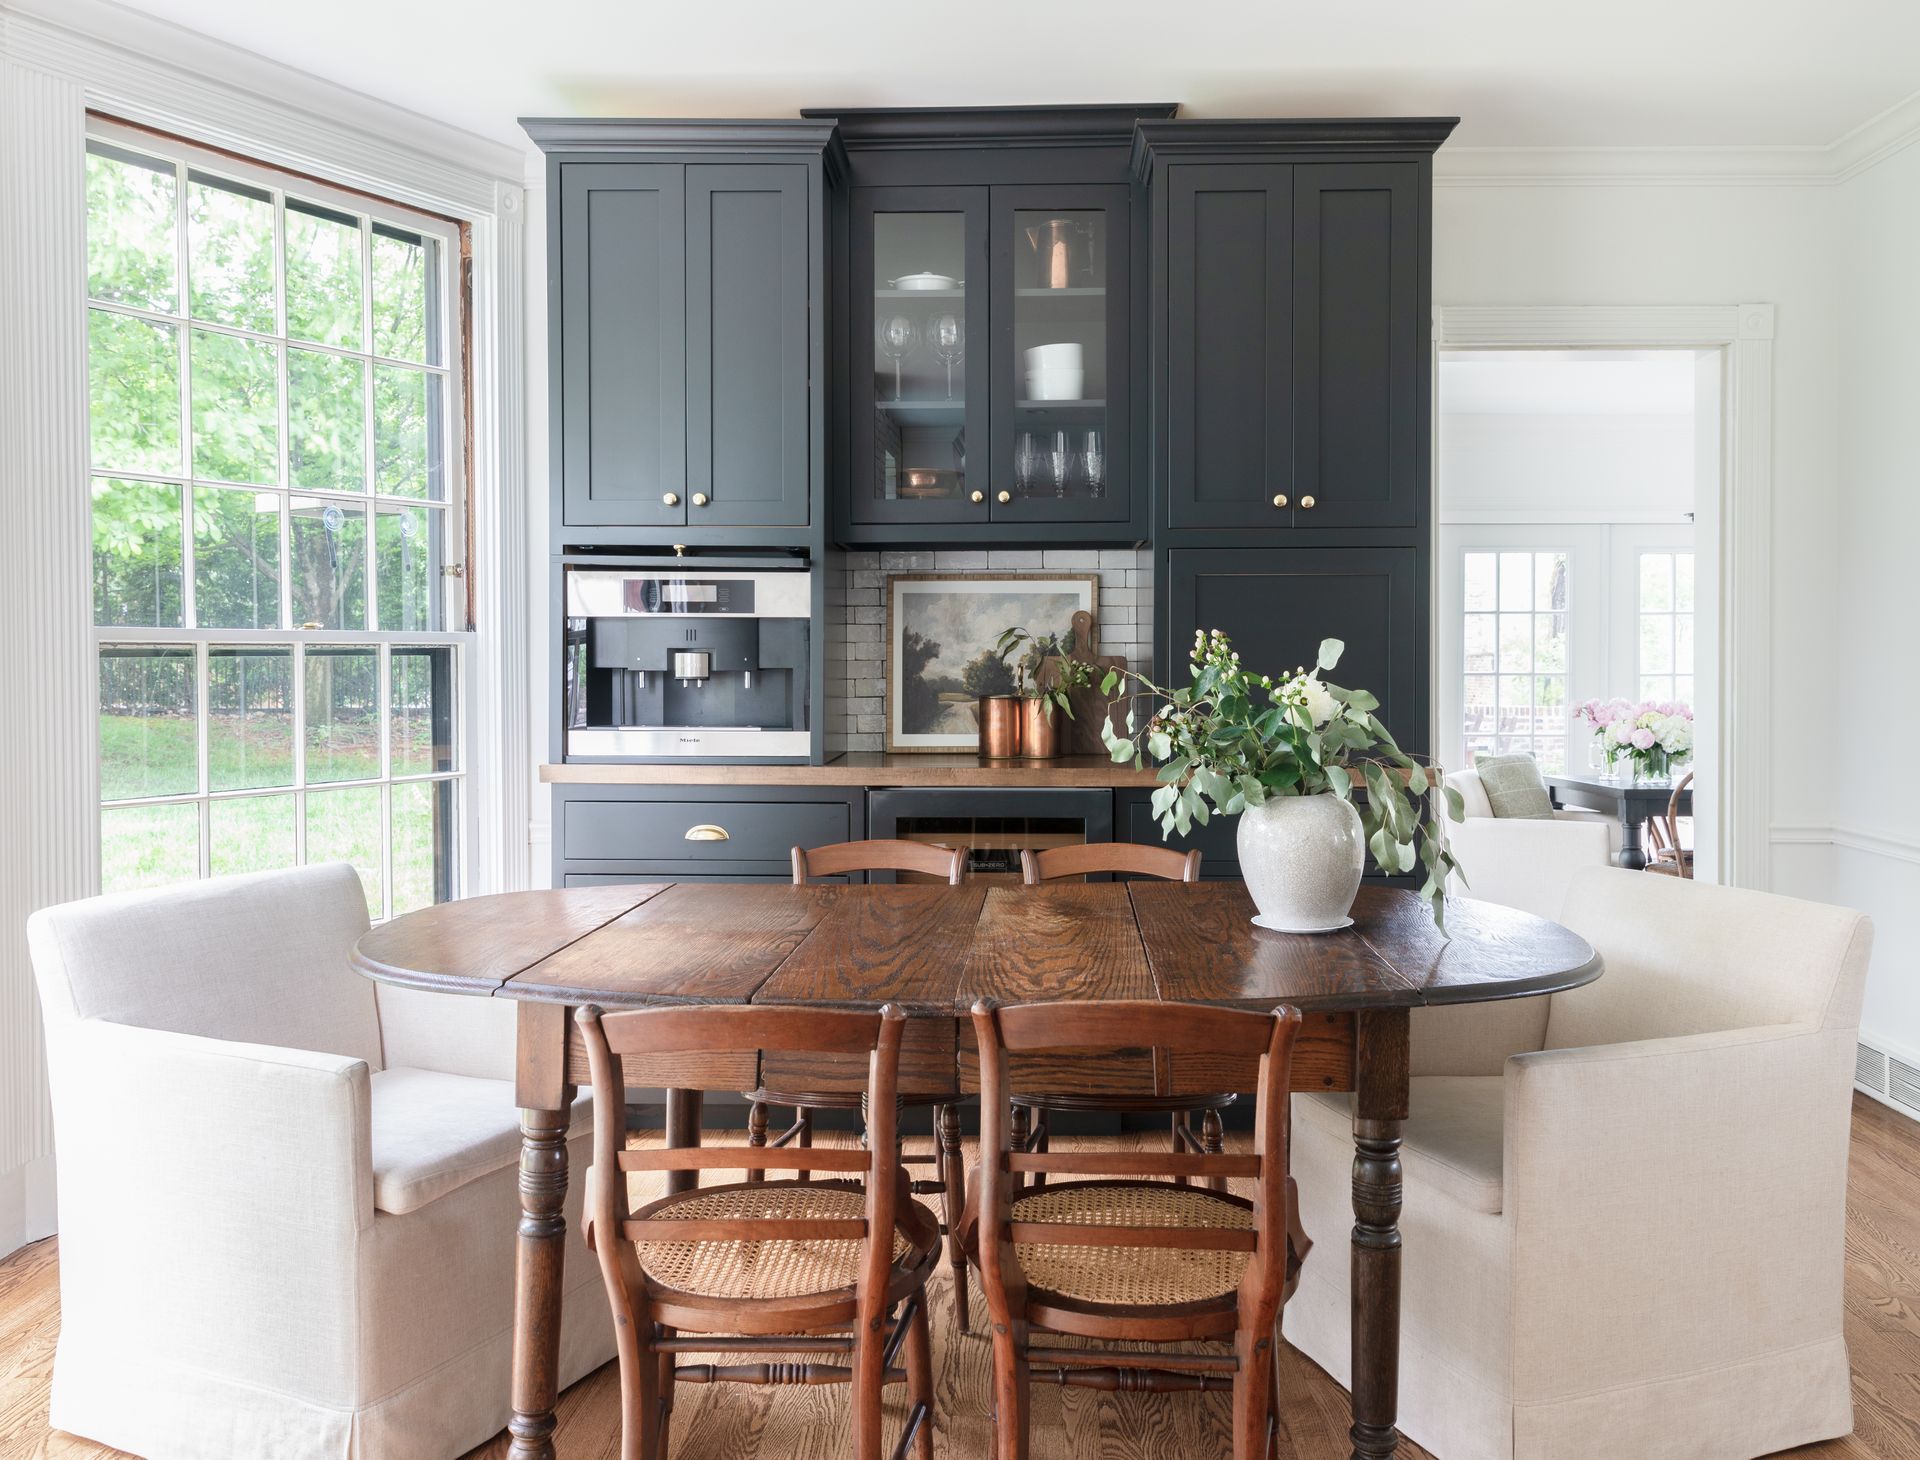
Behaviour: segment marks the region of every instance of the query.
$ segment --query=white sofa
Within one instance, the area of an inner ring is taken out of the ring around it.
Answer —
[[[449,1460],[501,1430],[508,1417],[518,1158],[511,1005],[376,986],[349,970],[346,953],[368,924],[360,881],[350,866],[332,864],[83,901],[37,912],[28,929],[46,1029],[57,1149],[62,1322],[51,1391],[53,1426],[155,1460]],[[614,1355],[613,1329],[596,1265],[576,1234],[569,1249],[561,1380],[570,1383]],[[589,1163],[590,1113],[582,1103],[569,1149],[576,1171]],[[568,1232],[579,1231],[580,1182],[569,1192]]]
[[[1557,920],[1569,884],[1576,873],[1589,867],[1610,865],[1621,839],[1618,821],[1594,812],[1570,808],[1556,809],[1553,819],[1496,818],[1479,776],[1471,770],[1446,773],[1446,784],[1460,791],[1466,821],[1445,823],[1448,841],[1466,876],[1452,879],[1450,893],[1502,904]]]
[[[1562,920],[1594,944],[1607,966],[1595,984],[1548,998],[1430,1012],[1414,1026],[1412,1105],[1404,1136],[1403,1307],[1399,1413],[1402,1429],[1441,1460],[1741,1459],[1848,1433],[1851,1423],[1848,1359],[1841,1331],[1852,1064],[1872,931],[1866,916],[1834,906],[1608,868],[1577,875]],[[1344,1384],[1349,1373],[1349,1280],[1340,1240],[1351,1228],[1352,1132],[1347,1096],[1296,1096],[1293,1157],[1307,1232],[1319,1242],[1283,1320],[1287,1339]]]

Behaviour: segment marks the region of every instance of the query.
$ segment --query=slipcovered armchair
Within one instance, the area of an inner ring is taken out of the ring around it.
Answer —
[[[1497,816],[1477,773],[1470,770],[1446,773],[1446,784],[1461,792],[1465,821],[1445,823],[1448,841],[1465,875],[1453,877],[1450,892],[1512,907],[1557,920],[1570,881],[1582,869],[1609,865],[1620,844],[1618,822],[1590,811],[1558,807],[1550,820]]]
[[[1872,926],[1864,915],[1838,907],[1610,868],[1576,876],[1561,920],[1592,942],[1606,964],[1595,984],[1546,998],[1414,1013],[1411,1118],[1405,1123],[1400,1427],[1441,1460],[1565,1460],[1593,1456],[1739,1460],[1847,1433],[1852,1428],[1848,1364],[1841,1326],[1851,1075]],[[1347,1096],[1296,1096],[1293,1159],[1308,1234],[1324,1240],[1351,1228],[1352,1132]],[[1308,1261],[1286,1321],[1286,1337],[1344,1384],[1349,1379],[1349,1279],[1345,1263]]]
[[[512,1087],[514,1011],[504,1003],[375,986],[347,968],[347,952],[369,923],[359,879],[350,866],[331,864],[94,899],[37,912],[27,926],[46,1030],[57,1152],[62,1319],[49,1413],[54,1427],[154,1459],[450,1460],[500,1430],[508,1417],[519,1142]],[[569,1383],[613,1356],[613,1330],[594,1260],[575,1236],[568,1257],[561,1381]],[[589,1108],[578,1106],[569,1157],[583,1170],[590,1153]],[[579,1229],[580,1187],[569,1192],[568,1230]]]

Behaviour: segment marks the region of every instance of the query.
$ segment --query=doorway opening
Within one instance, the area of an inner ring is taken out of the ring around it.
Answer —
[[[1719,726],[1718,517],[1722,476],[1722,350],[1675,348],[1442,348],[1437,371],[1436,747],[1443,764],[1469,766],[1478,754],[1531,753],[1545,774],[1598,774],[1605,769],[1592,727],[1576,713],[1589,700],[1686,707],[1693,717],[1696,791],[1712,781]],[[1693,819],[1697,876],[1715,881],[1718,857],[1712,816]]]

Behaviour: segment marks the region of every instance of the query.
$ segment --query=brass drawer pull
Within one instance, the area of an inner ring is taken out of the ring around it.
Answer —
[[[724,827],[714,824],[700,824],[689,828],[683,838],[688,841],[730,841],[730,835]]]

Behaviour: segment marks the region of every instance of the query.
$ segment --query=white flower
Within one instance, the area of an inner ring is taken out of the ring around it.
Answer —
[[[1297,681],[1297,687],[1302,697],[1302,702],[1315,727],[1326,724],[1337,713],[1338,703],[1322,683],[1315,677],[1306,677]]]

